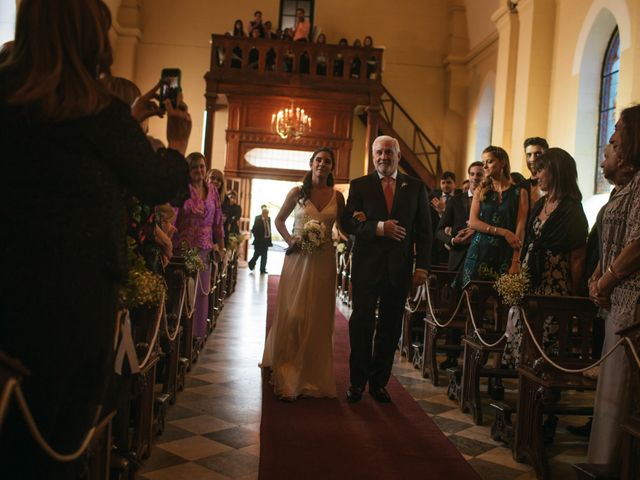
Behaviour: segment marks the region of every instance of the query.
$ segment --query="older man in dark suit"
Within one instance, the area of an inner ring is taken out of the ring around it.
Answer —
[[[351,385],[347,393],[347,400],[352,403],[359,401],[366,384],[369,383],[369,392],[377,402],[386,403],[392,401],[385,387],[390,377],[396,347],[400,336],[405,300],[413,280],[414,287],[425,281],[431,260],[432,230],[425,186],[422,181],[398,172],[400,153],[398,141],[392,137],[382,136],[375,139],[373,146],[373,161],[376,171],[351,182],[348,201],[342,217],[342,225],[348,233],[355,235],[352,262],[353,311],[349,323],[350,347],[350,373]],[[414,273],[414,247],[416,268]]]
[[[248,263],[249,270],[253,271],[257,262],[258,258],[260,258],[260,273],[265,274],[267,273],[266,268],[268,248],[272,246],[271,230],[271,220],[269,216],[269,211],[266,205],[262,205],[262,214],[255,217],[254,223],[251,231],[254,237],[253,246],[254,244],[254,255]]]

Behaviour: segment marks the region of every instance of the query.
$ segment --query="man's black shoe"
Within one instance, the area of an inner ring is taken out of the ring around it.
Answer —
[[[358,387],[350,386],[347,392],[346,397],[348,402],[351,403],[355,403],[361,400],[362,396],[362,389]]]
[[[390,396],[384,387],[380,387],[382,388],[370,388],[369,391],[370,394],[377,402],[382,403],[389,403],[391,402],[391,398]]]
[[[260,272],[262,274],[267,274],[269,273],[265,270]]]

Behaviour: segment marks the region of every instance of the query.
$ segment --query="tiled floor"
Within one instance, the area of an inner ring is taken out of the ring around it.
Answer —
[[[251,273],[245,268],[240,270],[236,292],[227,300],[214,332],[188,378],[185,390],[179,394],[177,404],[169,408],[166,429],[155,445],[141,472],[141,478],[151,480],[187,480],[258,479],[259,433],[261,409],[261,375],[258,367],[264,342],[267,276]],[[531,467],[512,460],[511,451],[490,438],[489,426],[474,426],[469,415],[462,413],[457,404],[447,399],[445,387],[434,387],[405,359],[397,356],[393,373],[448,437],[484,480],[525,480],[536,479]],[[561,418],[555,444],[548,449],[551,460],[551,479],[571,479],[575,476],[570,464],[586,460],[586,445],[578,443],[580,439],[567,433],[565,428],[568,423],[581,424],[585,419],[577,417]],[[280,272],[282,256],[270,254],[268,271]],[[489,425],[493,416],[488,412],[485,422]]]

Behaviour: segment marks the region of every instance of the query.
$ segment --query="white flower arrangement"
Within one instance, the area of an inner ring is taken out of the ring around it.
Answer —
[[[337,253],[341,254],[345,252],[347,250],[347,246],[345,242],[340,242],[336,245],[336,249]]]
[[[301,247],[304,252],[310,254],[317,250],[325,240],[326,228],[324,224],[316,220],[309,220],[304,224],[301,236],[302,238]]]

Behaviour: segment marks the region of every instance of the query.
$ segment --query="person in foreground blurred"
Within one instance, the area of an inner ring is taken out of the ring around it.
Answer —
[[[3,294],[0,312],[0,350],[20,360],[29,371],[22,384],[26,400],[46,441],[61,454],[76,452],[92,425],[102,417],[101,406],[113,369],[113,352],[119,292],[128,272],[125,239],[126,209],[121,195],[124,188],[149,205],[165,202],[188,187],[188,170],[183,157],[192,125],[184,103],[177,109],[166,103],[168,148],[154,153],[129,106],[111,96],[97,78],[100,72],[107,71],[112,60],[108,34],[111,19],[108,7],[100,0],[23,0],[18,8],[14,47],[0,66],[0,138],[6,147],[0,184],[3,223],[7,233],[2,241],[3,269],[10,281]],[[12,403],[0,436],[0,458],[4,478],[79,479],[86,467],[79,462],[54,463],[32,439],[17,408]]]

